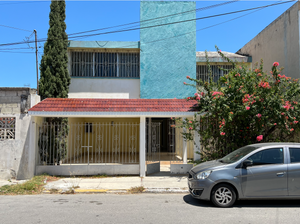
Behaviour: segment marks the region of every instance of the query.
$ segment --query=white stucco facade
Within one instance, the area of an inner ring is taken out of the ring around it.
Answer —
[[[140,79],[124,79],[102,78],[71,78],[71,83],[69,89],[69,98],[107,98],[136,99],[140,99]]]

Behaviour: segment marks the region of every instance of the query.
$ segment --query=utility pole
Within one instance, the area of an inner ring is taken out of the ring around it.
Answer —
[[[37,80],[37,96],[39,93],[39,89],[38,74],[38,55],[37,40],[37,32],[38,31],[34,30],[35,36],[35,41],[36,55],[36,66]]]

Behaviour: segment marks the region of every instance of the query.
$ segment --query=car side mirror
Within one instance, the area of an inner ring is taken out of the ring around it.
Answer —
[[[251,160],[246,159],[246,160],[243,161],[243,168],[247,168],[248,166],[252,166],[253,165],[253,161]]]

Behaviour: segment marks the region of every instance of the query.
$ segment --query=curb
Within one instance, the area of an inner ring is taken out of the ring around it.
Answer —
[[[148,188],[142,193],[189,193],[189,191],[187,189],[183,188]]]
[[[78,188],[69,190],[63,189],[49,189],[42,191],[42,194],[50,194],[54,193],[59,194],[75,194],[73,193],[82,194],[92,194],[105,193],[118,194],[122,193],[122,194],[126,193],[130,193],[127,191],[130,189],[79,189]],[[178,188],[146,188],[142,193],[188,193],[190,192],[186,189]]]

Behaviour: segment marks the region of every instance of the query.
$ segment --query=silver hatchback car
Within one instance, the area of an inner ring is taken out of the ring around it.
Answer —
[[[203,163],[192,168],[189,172],[188,184],[190,193],[194,198],[205,200],[211,200],[216,206],[223,207],[229,207],[233,205],[236,200],[249,199],[293,199],[300,198],[300,143],[260,143],[246,146],[238,149],[221,159]]]

